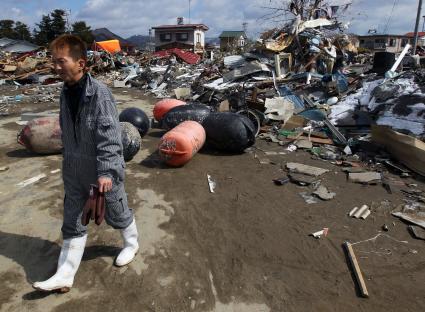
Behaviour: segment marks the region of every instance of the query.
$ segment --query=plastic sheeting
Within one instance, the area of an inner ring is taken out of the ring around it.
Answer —
[[[114,40],[110,40],[97,42],[95,43],[97,47],[99,47],[104,50],[109,52],[110,53],[116,53],[121,51],[120,43],[118,39],[117,41],[116,39]]]

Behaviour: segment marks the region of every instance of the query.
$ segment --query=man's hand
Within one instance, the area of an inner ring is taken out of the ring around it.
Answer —
[[[98,182],[99,192],[101,193],[105,193],[111,190],[112,188],[112,179],[108,177],[100,177],[98,178]]]

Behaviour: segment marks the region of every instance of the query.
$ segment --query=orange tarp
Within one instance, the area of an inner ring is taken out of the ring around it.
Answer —
[[[111,53],[115,53],[121,51],[119,40],[114,39],[116,40],[110,40],[98,42],[95,44],[104,50],[105,50]]]

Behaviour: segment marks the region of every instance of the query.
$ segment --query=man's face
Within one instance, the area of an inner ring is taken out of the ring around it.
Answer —
[[[67,83],[72,84],[76,83],[84,74],[85,63],[84,59],[74,60],[70,54],[69,47],[65,46],[64,48],[52,51],[52,59],[54,67],[55,72],[59,75],[62,80]]]

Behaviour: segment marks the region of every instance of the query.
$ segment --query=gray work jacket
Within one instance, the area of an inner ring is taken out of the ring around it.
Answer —
[[[64,84],[60,99],[60,124],[62,131],[62,135],[64,163],[70,163],[78,167],[78,174],[87,174],[94,171],[93,166],[96,168],[97,177],[106,176],[117,179],[123,180],[124,174],[124,160],[122,154],[121,130],[115,101],[108,87],[92,77],[88,74],[86,85],[79,102],[79,107],[75,123],[73,122],[65,93],[67,86]]]

